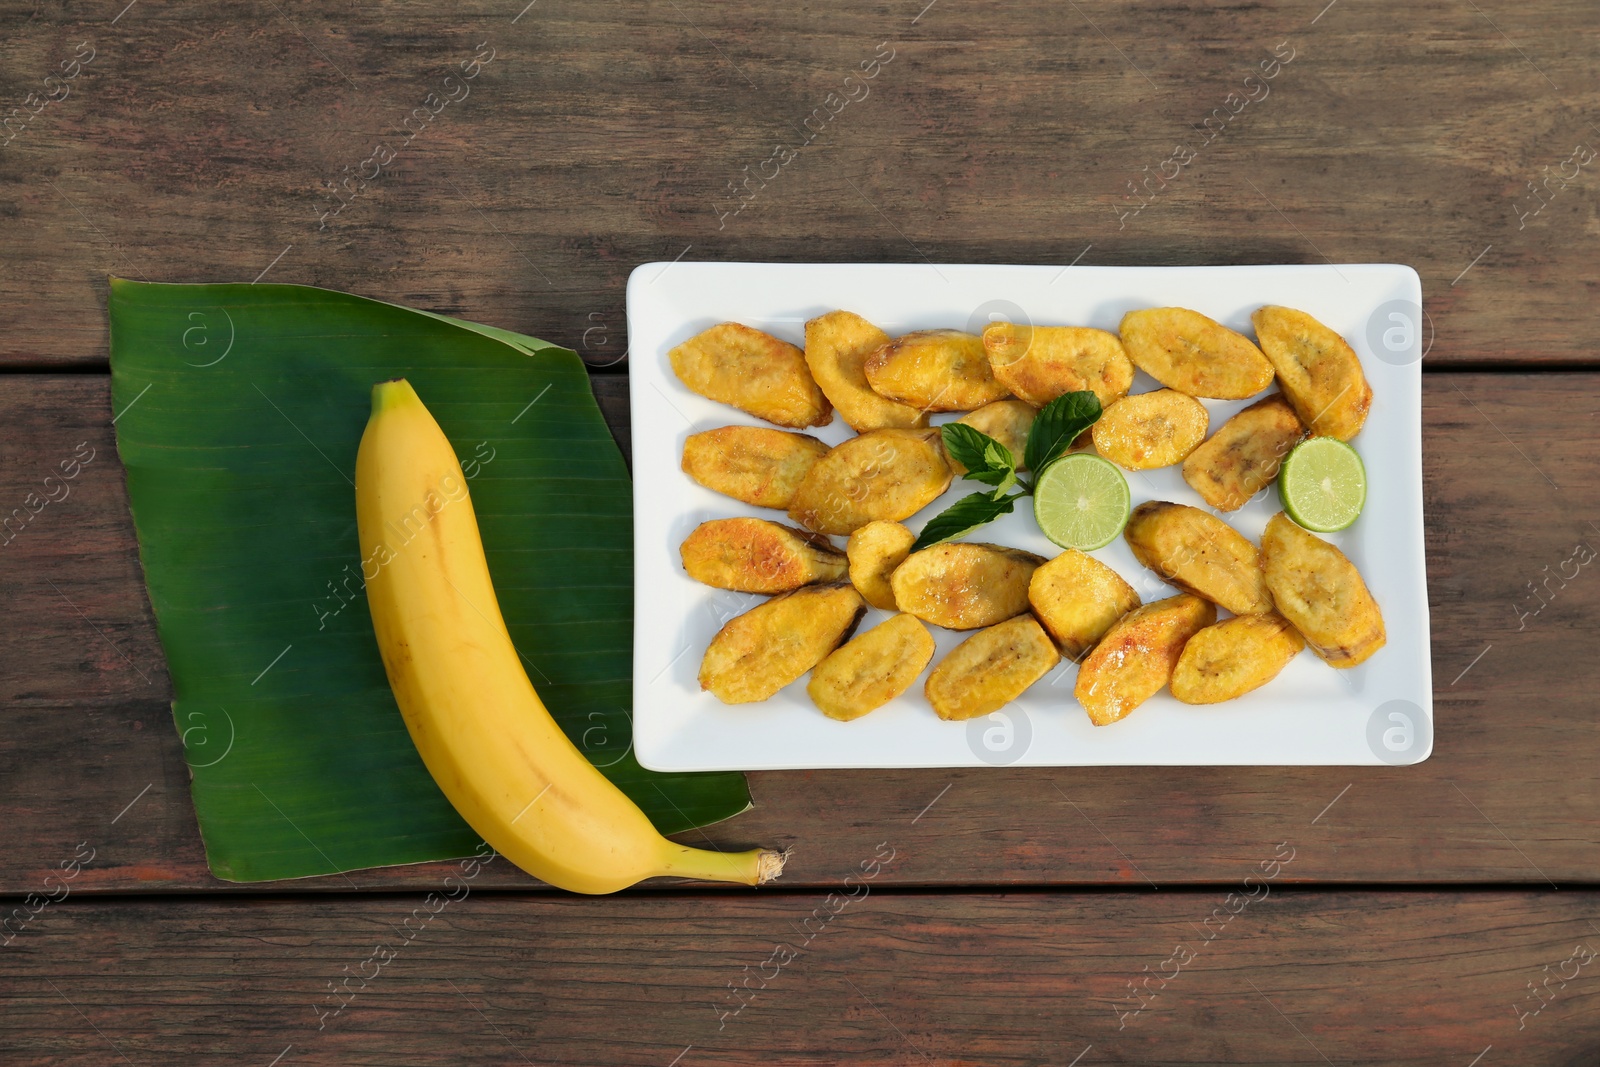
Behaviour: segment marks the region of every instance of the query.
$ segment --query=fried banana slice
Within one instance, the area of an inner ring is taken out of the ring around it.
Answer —
[[[1138,561],[1170,584],[1211,601],[1238,615],[1272,612],[1274,604],[1263,574],[1258,547],[1223,521],[1199,509],[1170,502],[1148,501],[1134,508],[1123,534]]]
[[[870,606],[884,610],[897,610],[890,579],[892,574],[907,558],[917,535],[899,522],[879,520],[862,526],[850,535],[846,550],[850,580]]]
[[[1007,388],[994,379],[979,336],[952,329],[916,331],[891,341],[867,357],[863,368],[869,385],[879,395],[926,412],[967,411],[1009,396]]]
[[[1094,725],[1103,726],[1119,721],[1167,684],[1186,644],[1194,634],[1215,622],[1216,610],[1211,602],[1189,594],[1181,594],[1135,609],[1116,622],[1081,664],[1074,691]]]
[[[1029,581],[1028,599],[1033,611],[1065,657],[1076,660],[1096,644],[1120,617],[1140,606],[1141,600],[1136,591],[1109,566],[1077,549],[1069,549],[1037,568]]]
[[[712,400],[729,404],[757,417],[784,427],[799,428],[826,425],[832,421],[832,406],[811,375],[801,349],[761,331],[732,321],[711,327],[669,351],[669,359],[676,374],[689,389]]]
[[[681,464],[683,471],[699,484],[711,490],[755,506],[787,509],[796,489],[813,465],[830,450],[828,445],[808,435],[768,428],[735,425],[693,434],[686,439]]]
[[[1282,511],[1269,520],[1262,539],[1262,554],[1266,578],[1280,613],[1297,628],[1317,655],[1334,668],[1350,668],[1362,663],[1386,644],[1386,632],[1380,609],[1354,565],[1335,546],[1296,525]]]
[[[998,711],[1050,671],[1061,660],[1055,646],[1032,615],[1021,615],[977,632],[957,646],[931,672],[925,684],[925,695],[941,719],[948,721],[967,720]]]
[[[874,391],[869,384],[864,369],[867,358],[892,340],[889,335],[860,316],[848,311],[835,310],[806,322],[804,358],[816,382],[843,419],[857,432],[890,427],[918,427],[927,425],[927,414],[923,410],[885,398]]]
[[[1145,470],[1173,465],[1185,459],[1204,439],[1209,426],[1209,416],[1205,408],[1191,396],[1173,389],[1162,389],[1120,399],[1111,405],[1091,427],[1093,446],[1101,456],[1128,470]]]
[[[993,402],[967,414],[956,421],[972,427],[1005,445],[1010,450],[1019,470],[1026,469],[1023,462],[1027,437],[1037,412],[1033,406],[1021,400],[1008,399]],[[947,457],[956,476],[966,474],[966,468],[952,457]]]
[[[783,593],[811,583],[837,581],[845,577],[848,569],[847,558],[824,537],[758,518],[731,518],[708,521],[699,525],[679,547],[683,566],[690,577],[712,587],[750,593],[769,594]]]
[[[1355,351],[1339,334],[1302,311],[1277,306],[1264,306],[1251,315],[1261,348],[1274,367],[1281,388],[1302,422],[1314,433],[1349,441],[1361,430],[1371,406],[1372,392]]]
[[[698,675],[700,686],[728,705],[764,701],[804,674],[847,639],[865,611],[865,603],[848,583],[806,586],[771,599],[726,623],[707,647]]]
[[[1165,307],[1129,311],[1122,319],[1118,332],[1132,362],[1165,386],[1196,397],[1220,399],[1245,399],[1258,393],[1272,383],[1273,366],[1259,348],[1247,338],[1200,313],[1185,308]]]
[[[1177,700],[1189,704],[1212,704],[1234,699],[1258,688],[1270,681],[1305,647],[1305,640],[1284,617],[1274,614],[1237,616],[1202,629],[1187,641],[1170,680],[1170,691]]]
[[[934,428],[873,430],[850,439],[829,451],[808,472],[793,495],[788,511],[791,519],[818,533],[846,535],[875,520],[897,521],[911,517],[942,494],[953,480],[938,430]]]
[[[813,702],[827,717],[840,721],[856,719],[884,705],[907,690],[931,660],[936,648],[935,640],[921,621],[902,613],[855,637],[831,653],[817,665],[807,686],[807,692]]]
[[[1183,464],[1182,477],[1209,505],[1225,511],[1237,510],[1276,479],[1282,461],[1305,434],[1305,428],[1283,394],[1273,394],[1241,410],[1191,453]]]
[[[985,328],[982,339],[994,377],[1021,399],[1038,408],[1067,392],[1092,390],[1105,408],[1128,393],[1132,383],[1134,368],[1117,336],[1106,331],[1083,327],[1045,327],[996,322]]]
[[[1029,552],[978,542],[942,543],[912,554],[892,574],[891,585],[897,607],[927,622],[954,630],[968,630],[993,625],[1028,611],[1028,587],[1035,569],[1045,562],[1044,558]]]

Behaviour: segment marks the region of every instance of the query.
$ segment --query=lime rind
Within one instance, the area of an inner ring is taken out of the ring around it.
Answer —
[[[1279,495],[1285,511],[1294,522],[1308,530],[1320,533],[1336,532],[1349,528],[1361,514],[1366,500],[1367,480],[1364,464],[1354,448],[1334,437],[1312,437],[1295,447],[1284,461],[1279,474]]]
[[[1126,478],[1116,466],[1101,457],[1087,453],[1071,453],[1053,462],[1040,474],[1034,492],[1035,519],[1045,536],[1060,547],[1089,551],[1105,547],[1120,535],[1131,513],[1131,495]]]

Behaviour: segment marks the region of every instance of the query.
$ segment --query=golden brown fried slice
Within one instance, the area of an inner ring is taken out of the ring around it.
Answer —
[[[1380,609],[1355,567],[1338,548],[1296,525],[1282,511],[1269,520],[1261,544],[1266,578],[1280,613],[1298,629],[1318,656],[1335,668],[1350,668],[1362,663],[1386,644],[1386,632]]]
[[[1272,612],[1273,601],[1262,572],[1258,547],[1221,520],[1195,507],[1160,501],[1148,501],[1134,508],[1123,534],[1138,561],[1158,574],[1169,584],[1207,599],[1239,615]]]
[[[1372,391],[1355,352],[1342,336],[1302,311],[1267,305],[1251,315],[1261,348],[1274,367],[1281,388],[1301,420],[1314,433],[1349,441],[1361,430],[1371,405]]]
[[[958,631],[993,625],[1027,611],[1029,582],[1034,572],[1046,560],[1030,552],[977,542],[942,543],[912,554],[892,573],[891,584],[897,607],[930,623]]]
[[[887,703],[908,689],[931,660],[936,648],[935,640],[921,621],[909,615],[897,614],[874,628],[857,636],[830,654],[817,665],[807,686],[807,693],[819,709],[830,718],[841,721],[856,719]]]
[[[980,337],[957,330],[941,329],[914,332],[896,339],[869,355],[863,368],[871,388],[883,397],[929,412],[972,410],[1009,395],[1008,389],[993,378]]]
[[[995,378],[1018,397],[1039,408],[1064,393],[1086,390],[1094,392],[1104,408],[1127,394],[1132,382],[1134,368],[1116,335],[1101,330],[1082,327],[1045,327],[996,322],[985,328],[982,340]]]
[[[778,425],[796,428],[825,425],[832,421],[832,405],[812,377],[800,348],[740,323],[728,322],[713,326],[669,351],[669,360],[680,380],[690,389],[713,400],[726,403]]]
[[[1204,438],[1209,425],[1209,416],[1205,408],[1190,395],[1171,389],[1162,389],[1120,399],[1111,405],[1091,427],[1092,438],[1096,451],[1105,458],[1128,470],[1143,470],[1168,466],[1182,461]]]
[[[1094,724],[1101,727],[1120,720],[1166,685],[1186,643],[1195,633],[1215,622],[1216,608],[1208,601],[1189,594],[1182,594],[1135,609],[1114,624],[1080,666],[1074,693]]]
[[[1199,631],[1186,644],[1171,677],[1170,690],[1177,700],[1190,704],[1213,704],[1233,699],[1260,687],[1273,679],[1305,647],[1305,641],[1287,620],[1276,614],[1239,616],[1222,621]]]
[[[1022,615],[977,632],[957,646],[931,672],[925,684],[925,695],[940,718],[949,721],[966,720],[998,711],[1050,671],[1061,660],[1057,650],[1037,621],[1031,615]]]
[[[871,389],[864,370],[867,357],[892,341],[889,335],[860,316],[848,311],[836,310],[806,322],[804,357],[814,379],[845,421],[858,432],[889,427],[919,427],[927,424],[927,414],[923,410],[885,398]]]
[[[1067,658],[1076,660],[1096,644],[1115,621],[1141,604],[1138,593],[1110,567],[1077,549],[1069,549],[1035,569],[1030,580],[1028,598],[1034,613]]]
[[[788,512],[790,518],[819,533],[847,535],[874,520],[898,521],[909,518],[943,493],[952,479],[938,429],[879,429],[855,436],[831,450],[812,467],[794,493]]]
[[[689,435],[685,443],[681,467],[697,484],[752,505],[786,510],[800,482],[818,460],[830,450],[828,445],[808,435],[762,427],[730,426]]]
[[[847,559],[824,537],[758,518],[731,518],[701,523],[679,547],[683,566],[690,577],[712,587],[750,593],[771,594],[786,592],[811,583],[837,581],[847,576]]]
[[[1282,394],[1273,394],[1237,413],[1188,456],[1182,468],[1183,479],[1211,506],[1227,511],[1237,510],[1276,479],[1282,461],[1305,434],[1304,427]]]
[[[728,704],[764,701],[811,669],[849,636],[865,610],[865,603],[848,583],[805,586],[767,601],[726,623],[707,647],[699,673],[700,686]]]
[[[1037,412],[1034,407],[1021,400],[1009,399],[993,402],[967,414],[956,421],[974,428],[998,441],[1010,450],[1019,470],[1026,469],[1023,462],[1027,437]],[[959,476],[966,472],[966,468],[952,457],[947,457],[955,474]]]
[[[1261,350],[1247,338],[1200,313],[1185,308],[1165,307],[1137,310],[1125,314],[1118,332],[1132,362],[1164,385],[1193,396],[1220,399],[1245,399],[1258,393],[1272,383],[1273,367]]]
[[[884,610],[898,610],[889,580],[893,572],[906,560],[917,535],[896,521],[874,521],[858,529],[850,535],[846,551],[851,582],[871,606]]]

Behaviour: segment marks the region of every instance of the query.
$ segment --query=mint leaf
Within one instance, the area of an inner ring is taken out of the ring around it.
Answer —
[[[974,428],[960,422],[952,422],[941,426],[941,437],[950,456],[968,469],[966,476],[995,485],[1005,470],[1014,469],[1015,463],[1008,449],[1001,443]],[[975,476],[974,472],[994,473],[996,477],[992,480]]]
[[[999,441],[965,424],[949,423],[940,428],[948,452],[967,469],[962,477],[996,487],[992,497],[999,500],[1017,481],[1015,459],[1008,447]]]
[[[1009,468],[1005,473],[1004,478],[997,485],[995,490],[991,495],[994,499],[999,500],[1013,487],[1018,484],[1018,477],[1014,468]]]
[[[1036,416],[1029,433],[1025,451],[1025,464],[1035,477],[1039,476],[1047,465],[1067,451],[1076,437],[1096,422],[1102,413],[1101,405],[1093,392],[1084,390],[1067,393],[1049,402]]]
[[[1015,459],[1007,446],[997,440],[991,438],[986,445],[984,455],[989,466],[997,468],[1015,469]]]
[[[913,552],[956,538],[1003,515],[1012,512],[1016,502],[1023,494],[996,499],[987,493],[974,493],[965,497],[928,521],[912,548]]]
[[[962,477],[978,482],[1002,488],[1015,484],[1016,476],[1015,471],[1009,468],[998,469],[969,471]]]

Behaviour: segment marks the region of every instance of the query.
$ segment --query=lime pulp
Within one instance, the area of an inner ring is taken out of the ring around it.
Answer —
[[[1333,437],[1317,436],[1298,444],[1283,462],[1279,477],[1279,492],[1285,511],[1299,526],[1315,532],[1336,532],[1350,527],[1362,511],[1366,497],[1366,472],[1359,454],[1349,445]]]
[[[1125,477],[1117,467],[1099,456],[1088,453],[1071,453],[1053,462],[1039,475],[1034,490],[1034,512],[1039,528],[1052,542],[1064,548],[1091,550],[1102,548],[1118,537],[1129,518],[1131,506],[1130,491]]]

